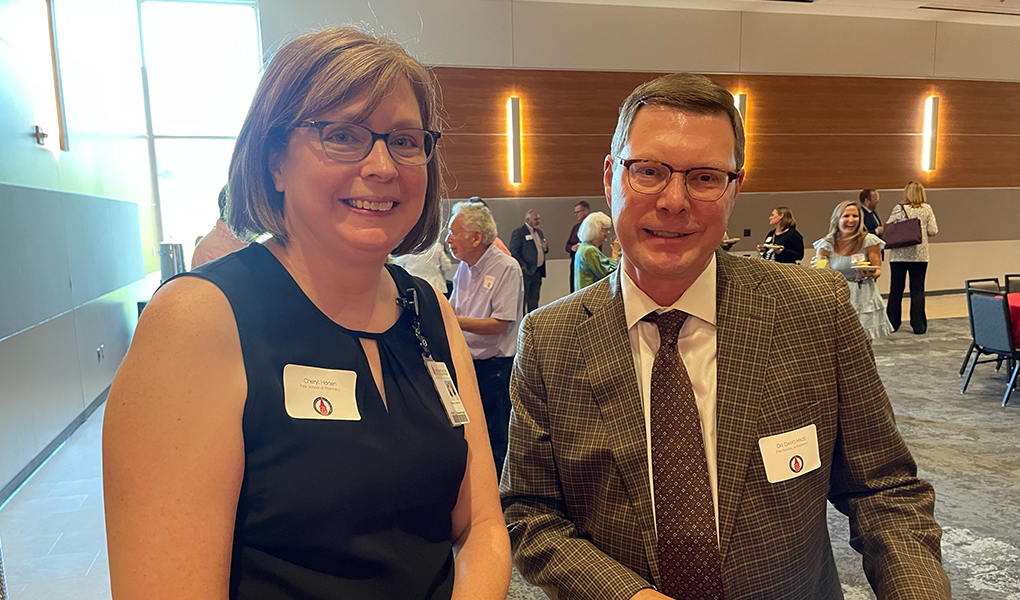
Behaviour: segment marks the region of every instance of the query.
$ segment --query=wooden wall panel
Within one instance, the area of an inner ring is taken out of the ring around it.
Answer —
[[[487,198],[536,197],[544,196],[565,197],[603,195],[602,166],[610,145],[611,135],[572,137],[568,145],[563,144],[564,138],[556,136],[527,136],[522,139],[523,169],[523,184],[511,185],[507,173],[507,142],[505,136],[489,135],[452,135],[448,137],[444,133],[441,150],[447,167],[445,175],[449,198],[465,198],[475,195]]]
[[[900,188],[912,178],[934,187],[1010,187],[1020,185],[1020,83],[1004,82],[847,77],[746,75],[710,75],[728,90],[748,93],[748,176],[743,189],[748,192],[850,190],[866,187]],[[601,194],[601,164],[609,146],[620,104],[635,86],[662,74],[582,71],[437,68],[447,115],[443,144],[454,199],[477,194],[490,197],[557,197]],[[524,184],[511,186],[506,175],[506,97],[521,96],[524,158]],[[940,97],[940,131],[937,169],[929,174],[919,169],[924,98],[934,93]]]

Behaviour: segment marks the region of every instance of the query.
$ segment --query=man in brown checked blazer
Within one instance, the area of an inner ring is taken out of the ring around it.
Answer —
[[[950,585],[940,563],[940,529],[933,517],[934,491],[916,476],[916,466],[898,432],[865,335],[850,304],[847,284],[835,273],[730,256],[716,250],[743,180],[743,129],[729,93],[701,75],[670,75],[639,86],[623,104],[611,153],[605,160],[605,187],[624,257],[619,270],[601,282],[530,314],[522,325],[513,375],[509,452],[500,487],[518,571],[558,599],[700,598],[806,600],[843,598],[826,525],[827,499],[851,519],[851,545],[863,554],[865,571],[879,599],[949,599]],[[694,441],[655,424],[685,410],[694,415]],[[679,339],[659,341],[662,321],[681,313]],[[710,550],[676,552],[685,542],[707,532]],[[699,514],[690,511],[698,487],[707,506]],[[684,474],[679,496],[675,492],[679,464]],[[676,375],[662,386],[664,371]]]

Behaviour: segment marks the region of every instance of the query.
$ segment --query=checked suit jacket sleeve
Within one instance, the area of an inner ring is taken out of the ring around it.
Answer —
[[[850,518],[851,545],[863,554],[864,571],[880,599],[949,599],[949,583],[941,567],[940,530],[933,517],[934,493],[930,485],[916,477],[916,466],[899,433],[867,340],[851,305],[847,284],[833,273],[717,254],[717,411],[720,545],[726,600],[835,600],[843,598],[825,521],[827,501]],[[659,581],[642,408],[634,372],[617,272],[588,288],[530,314],[523,323],[511,384],[512,408],[508,457],[500,488],[516,564],[522,575],[555,599],[624,599]],[[768,483],[758,444],[760,438],[792,431],[814,424],[822,467],[781,483]]]

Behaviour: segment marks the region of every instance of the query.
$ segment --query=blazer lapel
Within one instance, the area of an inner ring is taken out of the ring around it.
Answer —
[[[648,460],[643,409],[636,377],[626,322],[623,298],[619,282],[620,270],[608,275],[608,284],[600,285],[607,293],[592,295],[585,300],[585,307],[592,315],[577,326],[576,332],[582,348],[588,350],[584,355],[586,370],[597,402],[615,441],[612,452],[635,510],[648,563],[655,583],[659,582],[659,573],[648,469]]]
[[[717,462],[719,489],[720,549],[722,557],[726,555],[740,503],[748,466],[757,448],[756,434],[775,313],[775,300],[757,293],[755,289],[763,276],[752,265],[720,252],[717,256],[718,265],[717,288]]]

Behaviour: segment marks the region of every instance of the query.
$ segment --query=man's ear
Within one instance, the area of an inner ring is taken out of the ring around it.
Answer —
[[[615,160],[611,155],[606,155],[604,162],[604,191],[606,199],[611,211],[612,209],[612,187],[613,171]]]
[[[268,167],[273,179],[276,191],[280,192],[284,192],[284,187],[281,167],[284,157],[283,155],[286,150],[275,150],[270,153],[268,161]]]
[[[735,184],[734,197],[736,197],[740,193],[742,186],[744,180],[746,175],[746,170],[742,168],[741,169],[738,174],[738,177]]]

